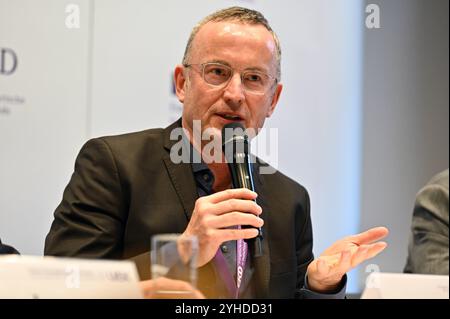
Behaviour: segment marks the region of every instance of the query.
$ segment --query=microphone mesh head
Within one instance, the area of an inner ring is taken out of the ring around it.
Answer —
[[[225,124],[222,129],[222,143],[223,147],[228,143],[234,140],[243,138],[247,140],[247,136],[245,134],[245,128],[241,123],[237,122],[233,122],[231,123]]]
[[[222,129],[222,149],[226,159],[228,163],[236,162],[240,163],[244,160],[245,156],[249,154],[249,148],[248,137],[245,131],[245,127],[240,123],[235,122],[224,125]]]

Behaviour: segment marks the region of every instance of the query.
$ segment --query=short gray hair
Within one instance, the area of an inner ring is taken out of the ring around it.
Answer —
[[[185,50],[182,63],[185,65],[189,64],[188,60],[189,58],[193,40],[202,26],[209,22],[235,21],[253,25],[263,25],[273,36],[276,47],[276,73],[277,81],[279,81],[281,76],[281,51],[280,42],[277,36],[269,24],[266,18],[258,11],[236,6],[224,9],[215,12],[209,15],[199,22],[192,30],[188,41]]]

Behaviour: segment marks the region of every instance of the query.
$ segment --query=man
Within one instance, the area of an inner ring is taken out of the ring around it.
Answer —
[[[280,72],[281,49],[278,39],[266,20],[259,12],[238,7],[234,7],[213,13],[194,28],[188,42],[182,64],[175,68],[176,93],[183,106],[182,119],[165,129],[156,129],[126,135],[93,139],[83,147],[77,159],[73,176],[55,213],[55,219],[46,240],[45,254],[97,258],[132,258],[136,261],[143,279],[148,279],[148,253],[150,236],[159,233],[180,233],[197,236],[199,243],[199,289],[206,297],[279,298],[310,297],[343,297],[346,283],[346,272],[363,261],[376,255],[386,247],[386,242],[375,242],[387,235],[387,229],[381,227],[337,241],[315,261],[312,252],[312,234],[308,193],[302,186],[279,172],[272,174],[255,174],[255,192],[245,189],[231,189],[230,173],[224,161],[175,164],[170,157],[171,148],[178,142],[170,139],[171,130],[184,127],[191,149],[205,157],[205,141],[198,142],[193,136],[207,132],[217,137],[226,123],[241,122],[246,128],[259,129],[274,111],[281,93]],[[258,257],[248,256],[242,240],[258,236],[257,227],[263,227],[263,255]],[[236,259],[242,261],[243,274],[241,282],[236,280]],[[236,228],[240,225],[248,225],[256,228]],[[200,130],[193,122],[200,121]]]
[[[415,203],[409,242],[408,257],[404,272],[409,273],[414,273],[444,275],[449,275],[449,171],[448,169],[433,177],[427,185],[418,192]]]

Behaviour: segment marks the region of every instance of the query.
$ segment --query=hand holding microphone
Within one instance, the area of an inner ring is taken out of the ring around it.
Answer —
[[[222,242],[243,239],[248,242],[251,255],[255,257],[262,255],[262,247],[261,243],[262,235],[261,228],[265,222],[259,216],[263,211],[256,201],[257,195],[254,191],[248,140],[243,134],[244,128],[238,123],[233,123],[224,127],[223,131],[234,132],[234,136],[230,135],[231,140],[223,141],[224,155],[231,154],[231,158],[227,159],[228,164],[232,178],[233,188],[236,188],[217,192],[211,195],[201,197],[197,199],[192,215],[184,234],[197,236],[199,245],[199,254],[196,266],[201,267],[213,259]],[[225,130],[235,127],[237,124],[239,129],[232,131]],[[229,228],[238,225],[242,225],[241,229]],[[224,132],[223,137],[227,136]]]
[[[246,134],[244,134],[245,129],[242,123],[234,122],[225,125],[222,129],[222,149],[229,167],[233,188],[245,188],[254,192],[254,189],[252,164],[250,158],[250,143]],[[254,257],[262,256],[262,231],[261,227],[258,227],[258,237],[247,239],[246,240]],[[252,226],[247,225],[243,225],[242,228],[252,228]]]

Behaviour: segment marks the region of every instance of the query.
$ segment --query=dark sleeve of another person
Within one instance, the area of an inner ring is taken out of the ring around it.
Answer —
[[[19,254],[19,252],[14,248],[10,246],[2,244],[1,239],[0,240],[0,255],[9,254]]]

